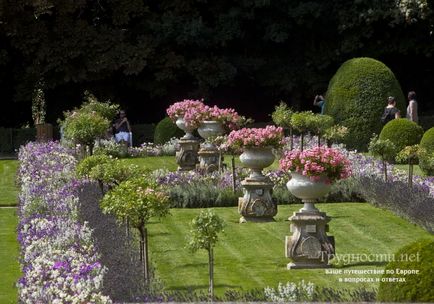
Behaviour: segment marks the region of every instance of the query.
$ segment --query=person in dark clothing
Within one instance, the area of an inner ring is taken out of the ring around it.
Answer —
[[[125,111],[121,110],[119,113],[119,117],[115,122],[113,125],[115,133],[115,138],[116,142],[120,143],[122,142],[126,144],[126,145],[130,144],[131,138],[130,139],[131,133],[131,128],[128,119],[127,119]]]
[[[396,101],[394,97],[393,96],[389,96],[388,99],[388,104],[385,108],[383,114],[381,118],[383,125],[387,124],[391,120],[400,118],[400,113],[399,109],[396,108]]]

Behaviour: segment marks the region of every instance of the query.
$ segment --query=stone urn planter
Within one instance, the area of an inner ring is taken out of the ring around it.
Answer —
[[[196,139],[194,135],[191,133],[196,129],[193,127],[187,127],[186,125],[183,117],[178,117],[175,123],[177,126],[179,128],[185,132],[186,134],[181,138],[184,139],[189,140]]]
[[[244,149],[244,152],[240,156],[240,161],[245,167],[249,168],[251,172],[249,178],[253,180],[261,180],[266,178],[262,173],[263,169],[269,166],[274,162],[275,158],[271,147],[253,147]]]
[[[309,211],[316,212],[319,210],[314,206],[314,202],[319,198],[323,197],[328,194],[331,188],[331,184],[324,183],[324,179],[317,181],[313,181],[307,176],[293,172],[295,173],[291,173],[292,178],[288,181],[287,186],[288,190],[296,197],[302,199],[304,206],[300,211]]]
[[[255,222],[264,221],[273,221],[273,217],[277,214],[277,203],[272,198],[272,189],[274,185],[270,179],[262,174],[262,170],[272,164],[275,158],[271,147],[255,147],[253,148],[245,148],[243,153],[240,156],[240,160],[243,165],[250,169],[250,176],[243,180],[241,184],[243,187],[244,196],[239,198],[238,209],[239,213],[241,214],[240,223],[251,221]]]
[[[289,219],[291,222],[290,231],[294,234],[286,237],[286,257],[291,258],[292,262],[287,265],[287,269],[308,268],[322,268],[329,267],[328,260],[332,258],[335,252],[334,247],[334,238],[325,234],[328,230],[328,223],[331,219],[323,212],[321,212],[314,206],[314,202],[318,199],[325,196],[331,190],[331,184],[324,183],[324,179],[317,181],[312,181],[309,177],[294,172],[291,179],[287,184],[288,190],[295,196],[301,199],[304,204],[303,208],[293,214]]]
[[[198,153],[199,155],[199,168],[204,171],[208,173],[218,170],[219,164],[220,153],[217,148],[214,144],[208,142],[203,144],[202,144],[201,148]],[[198,130],[199,135],[206,140],[210,138],[216,137],[224,134],[225,130],[224,131],[223,124],[219,121],[203,121],[199,127]]]

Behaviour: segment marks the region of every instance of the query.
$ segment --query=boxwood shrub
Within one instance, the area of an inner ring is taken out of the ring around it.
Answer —
[[[394,157],[395,159],[396,154],[400,151],[407,146],[415,145],[419,143],[423,135],[423,128],[416,123],[404,118],[399,119],[394,119],[388,122],[383,128],[379,136],[380,140],[384,140],[388,139],[395,145],[396,149]]]
[[[420,142],[420,147],[426,151],[426,153],[423,153],[419,158],[419,165],[421,169],[425,174],[430,175],[434,175],[434,167],[431,161],[430,160],[431,156],[434,152],[434,127],[432,127],[424,133],[422,138]]]
[[[385,302],[432,302],[434,299],[434,272],[433,268],[434,254],[434,240],[419,240],[400,249],[395,255],[395,260],[388,263],[385,270],[393,271],[394,275],[388,274],[384,274],[380,283],[377,298],[378,301]],[[394,278],[403,278],[406,282],[388,282],[387,279],[391,277]],[[398,273],[405,270],[417,270],[418,274],[408,274],[406,275]]]
[[[170,140],[173,137],[180,137],[183,135],[183,131],[176,126],[169,117],[167,117],[163,119],[157,124],[155,128],[154,139],[154,143],[157,144],[163,144]]]
[[[380,119],[386,105],[388,96],[394,96],[397,102],[397,106],[404,115],[405,103],[405,99],[401,88],[392,71],[380,61],[370,58],[354,58],[343,63],[331,80],[329,84],[326,96],[325,114],[331,115],[335,120],[336,123],[343,125],[349,128],[349,133],[345,140],[347,147],[353,149],[363,151],[367,151],[367,145],[373,133],[377,134],[381,131],[382,125]]]

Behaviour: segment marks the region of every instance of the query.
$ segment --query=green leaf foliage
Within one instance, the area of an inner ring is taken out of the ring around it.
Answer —
[[[163,144],[169,141],[171,138],[176,137],[180,137],[183,135],[183,131],[176,126],[169,117],[166,117],[160,121],[156,126],[155,128],[154,139],[154,143],[157,144]]]
[[[291,124],[293,128],[297,131],[301,133],[312,132],[314,132],[316,126],[315,115],[313,112],[309,111],[306,111],[302,112],[298,112],[294,113],[291,117]]]
[[[111,188],[129,179],[134,178],[144,177],[148,170],[141,168],[137,165],[124,163],[120,160],[116,159],[111,159],[111,161],[98,164],[93,167],[89,173],[89,177],[93,180],[101,182]]]
[[[388,122],[383,128],[379,136],[380,140],[390,140],[395,146],[395,157],[398,152],[402,150],[407,146],[415,145],[419,143],[424,133],[422,127],[416,124],[416,123],[404,118],[394,119]]]
[[[368,149],[371,154],[375,156],[378,156],[384,159],[390,159],[394,156],[396,152],[396,148],[394,144],[388,139],[381,140],[383,139],[381,139],[376,135],[372,137],[370,143],[369,141]]]
[[[430,175],[434,175],[434,158],[433,160],[434,152],[434,127],[426,131],[423,136],[420,142],[420,148],[423,149],[423,153],[420,155],[419,164],[420,167],[425,174]]]
[[[101,164],[108,163],[112,161],[111,157],[110,157],[106,155],[102,154],[100,155],[95,155],[89,156],[85,158],[80,161],[76,168],[76,173],[77,177],[82,178],[88,178],[90,177],[90,173],[94,167]]]
[[[224,225],[224,221],[210,209],[202,211],[197,217],[192,220],[190,233],[187,244],[188,248],[194,252],[200,249],[204,249],[208,251],[215,246],[218,240],[218,234],[223,231]]]
[[[373,133],[378,134],[381,130],[381,123],[380,118],[386,105],[388,96],[395,96],[397,103],[397,107],[404,115],[405,101],[401,88],[392,71],[380,61],[370,58],[354,58],[343,63],[331,80],[329,84],[326,96],[326,102],[325,113],[332,116],[338,124],[348,127],[349,131],[349,136],[347,136],[345,142],[348,148],[366,151],[367,146]]]
[[[405,282],[381,282],[378,289],[377,301],[384,302],[432,302],[434,298],[434,242],[429,240],[420,240],[404,247],[394,254],[395,261],[389,262],[385,268],[385,271],[394,271],[393,275],[384,274],[382,279],[393,278],[398,278],[405,279]],[[410,274],[406,275],[398,273],[399,269],[400,271],[417,270],[418,274]]]
[[[99,138],[103,138],[106,134],[109,127],[109,121],[101,116],[97,113],[92,113],[77,111],[79,112],[74,112],[69,116],[65,120],[63,124],[64,130],[64,135],[66,139],[71,141],[77,144],[88,145],[90,146],[94,144],[95,140]]]
[[[120,221],[128,220],[131,226],[138,229],[142,229],[144,227],[151,217],[164,217],[170,213],[168,197],[154,181],[141,177],[124,181],[121,184],[105,194],[100,204],[100,205],[104,213],[113,215]]]
[[[331,128],[334,124],[334,118],[328,115],[315,114],[312,118],[310,123],[311,127],[313,133],[321,136],[325,134],[327,130]]]
[[[88,113],[96,112],[97,113],[102,117],[108,120],[108,121],[112,121],[115,117],[119,109],[119,105],[115,104],[111,104],[109,101],[105,102],[99,102],[95,96],[91,93],[89,91],[85,91],[84,94],[84,101],[80,109],[80,111]]]
[[[284,127],[291,127],[291,117],[294,112],[293,111],[287,104],[282,101],[281,101],[279,105],[275,107],[275,109],[271,116],[274,123],[279,126]]]

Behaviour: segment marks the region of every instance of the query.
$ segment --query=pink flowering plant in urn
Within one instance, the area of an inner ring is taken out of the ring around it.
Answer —
[[[205,106],[205,110],[202,116],[202,121],[217,121],[221,123],[226,129],[233,130],[239,129],[243,125],[246,123],[247,119],[243,116],[239,115],[233,108],[226,108],[222,109],[217,106],[209,107],[211,106]]]
[[[318,212],[313,203],[319,198],[323,197],[330,191],[332,183],[338,180],[348,178],[351,174],[350,162],[340,151],[330,148],[321,146],[302,151],[298,150],[287,151],[280,161],[280,169],[291,172],[291,179],[287,184],[288,190],[295,196],[299,198],[304,202],[304,207],[300,210],[303,212]]]
[[[303,151],[297,150],[293,150],[285,152],[284,156],[280,161],[280,167],[282,170],[289,171],[292,173],[297,173],[307,177],[313,182],[322,181],[327,184],[330,184],[340,179],[344,179],[350,176],[351,174],[350,164],[347,158],[339,151],[334,149],[321,146]]]
[[[175,122],[178,127],[186,132],[185,138],[194,138],[192,131],[198,128],[203,118],[203,114],[206,110],[204,105],[203,100],[192,100],[186,99],[182,101],[176,102],[170,106],[166,111],[171,120]]]
[[[264,128],[245,128],[231,132],[228,137],[227,143],[232,149],[244,151],[240,156],[240,160],[243,165],[251,169],[250,179],[261,180],[266,178],[262,173],[263,169],[271,165],[275,159],[272,149],[278,149],[282,147],[284,143],[284,135],[282,127],[268,126]]]

